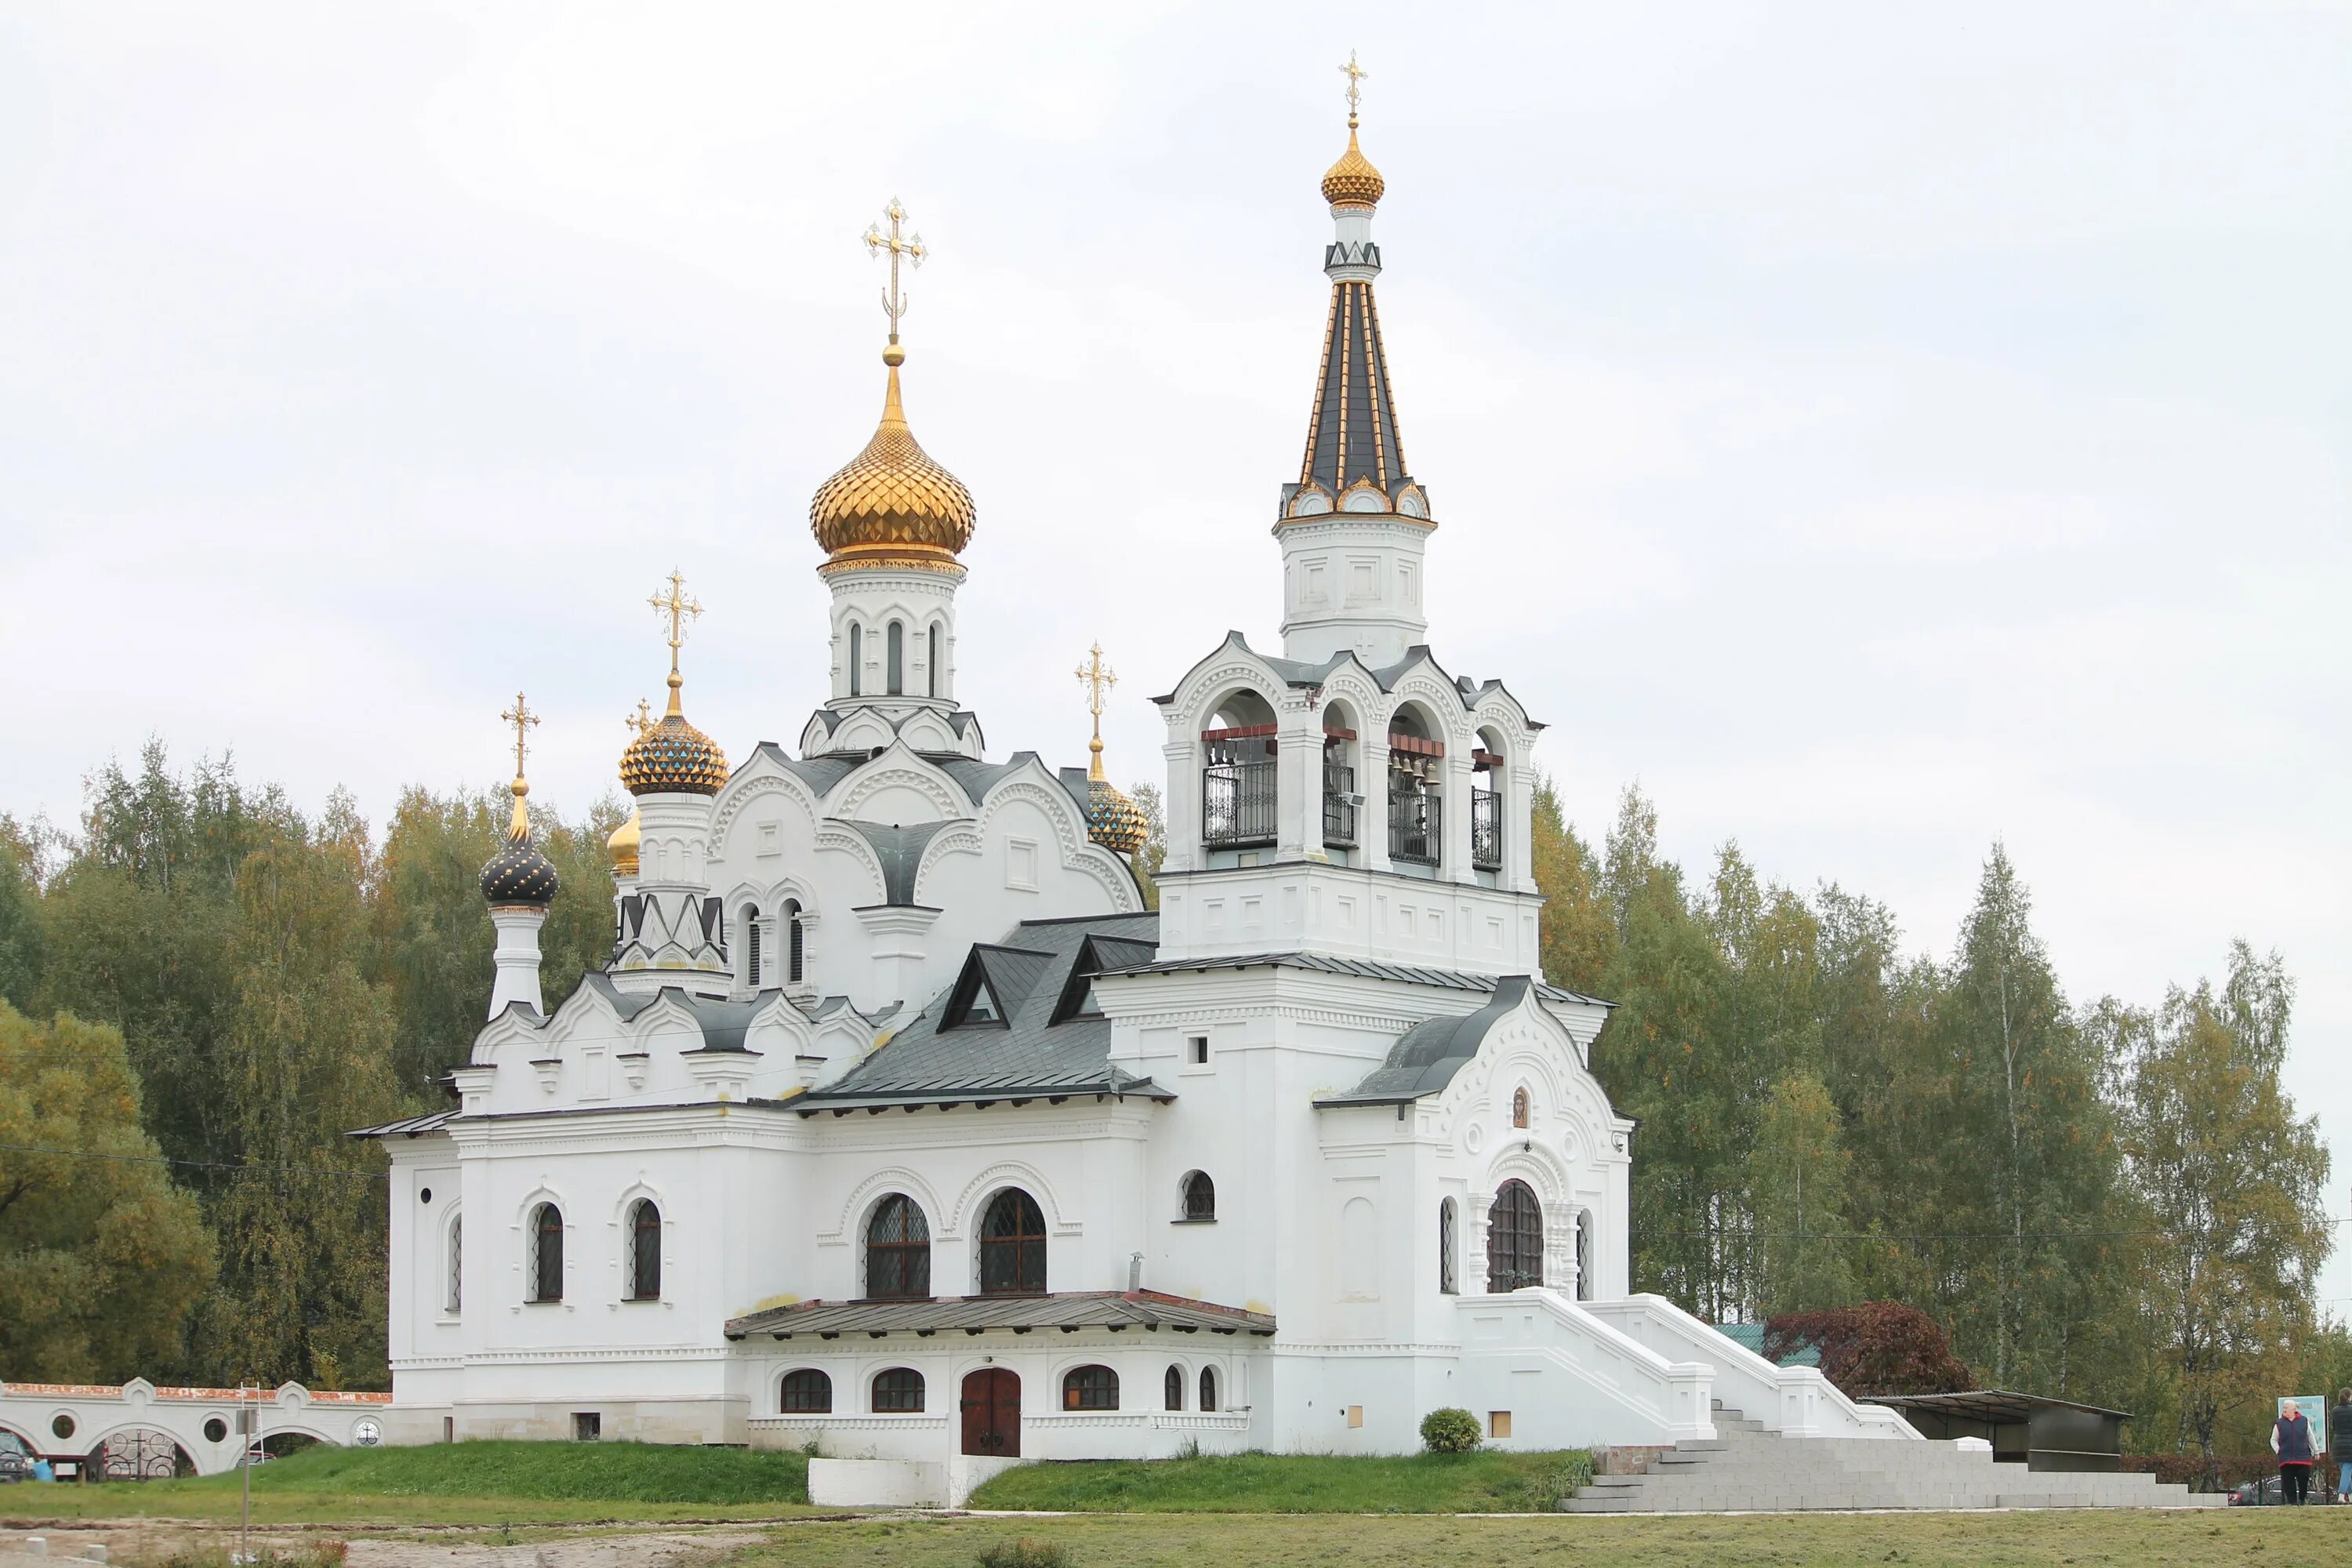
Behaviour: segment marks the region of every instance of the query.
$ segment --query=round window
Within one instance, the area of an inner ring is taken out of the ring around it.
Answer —
[[[68,1414],[60,1413],[55,1416],[50,1426],[53,1436],[59,1439],[71,1438],[78,1426],[73,1416]]]
[[[428,1205],[431,1203],[433,1194],[430,1187],[420,1188],[419,1198],[421,1204]]]
[[[207,1442],[217,1444],[226,1440],[229,1430],[227,1422],[221,1417],[215,1416],[206,1420],[202,1427],[203,1435]]]

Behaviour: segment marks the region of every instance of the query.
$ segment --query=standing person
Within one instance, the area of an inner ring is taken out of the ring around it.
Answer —
[[[2315,1456],[2312,1428],[2298,1406],[2288,1405],[2275,1421],[2270,1442],[2278,1460],[2283,1503],[2299,1504],[2306,1502]]]
[[[2327,1421],[2336,1468],[2336,1499],[2338,1502],[2352,1501],[2352,1386],[2338,1391]]]

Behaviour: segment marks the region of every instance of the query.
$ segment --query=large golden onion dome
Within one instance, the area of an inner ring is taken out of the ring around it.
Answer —
[[[863,451],[827,480],[814,496],[810,512],[812,531],[829,557],[823,570],[863,564],[908,565],[936,569],[951,566],[974,532],[975,507],[970,492],[961,480],[929,457],[913,437],[903,412],[898,368],[906,354],[895,341],[883,351],[887,375],[885,405],[877,429]]]
[[[1325,201],[1335,207],[1374,208],[1384,193],[1384,180],[1379,171],[1360,151],[1353,116],[1350,117],[1349,145],[1341,157],[1326,172],[1320,185]]]
[[[624,751],[620,763],[620,781],[634,796],[659,794],[697,794],[715,796],[729,776],[729,764],[719,745],[683,718],[679,697],[682,679],[674,669],[669,678],[670,694],[668,710],[660,721],[643,729]]]
[[[641,816],[634,808],[629,816],[619,825],[608,837],[605,847],[615,877],[633,879],[638,875],[642,829]]]

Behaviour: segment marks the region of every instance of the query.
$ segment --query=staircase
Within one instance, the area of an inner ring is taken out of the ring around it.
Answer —
[[[1712,1420],[1718,1436],[1711,1440],[1684,1440],[1654,1455],[1643,1474],[1598,1477],[1564,1504],[1566,1510],[1582,1513],[1768,1511],[1823,1510],[2171,1507],[2219,1506],[2227,1500],[2221,1494],[2197,1494],[2143,1474],[2031,1471],[2021,1464],[1996,1462],[1989,1451],[1962,1451],[1948,1441],[1893,1442],[1876,1438],[1785,1437],[1716,1401]]]

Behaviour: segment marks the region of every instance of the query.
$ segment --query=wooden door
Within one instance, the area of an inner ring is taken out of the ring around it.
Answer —
[[[968,1373],[961,1385],[962,1453],[971,1456],[1018,1458],[1020,1454],[1020,1381],[1017,1374],[1003,1367],[989,1367]]]

